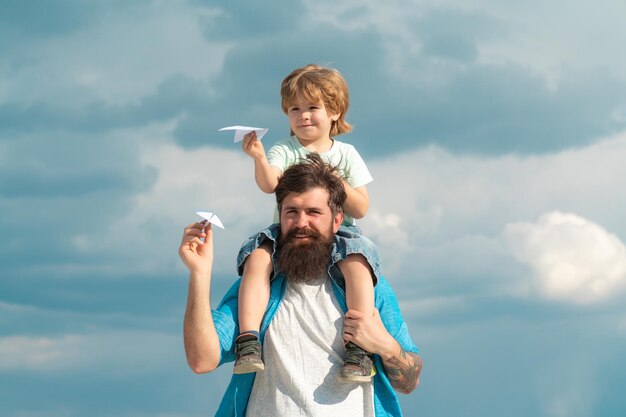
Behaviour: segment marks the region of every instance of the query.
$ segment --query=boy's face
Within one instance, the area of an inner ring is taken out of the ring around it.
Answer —
[[[328,114],[327,110],[323,103],[315,102],[297,96],[294,101],[287,107],[287,115],[291,129],[305,146],[308,144],[319,141],[324,141],[330,139],[330,130],[333,122],[339,118],[339,114]]]

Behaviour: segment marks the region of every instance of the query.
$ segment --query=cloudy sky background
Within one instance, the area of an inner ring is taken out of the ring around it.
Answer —
[[[623,387],[626,383],[626,233],[624,179],[626,175],[626,5],[620,0],[527,2],[477,1],[325,1],[227,2],[190,0],[148,1],[12,0],[0,2],[0,390],[0,414],[9,417],[72,417],[77,416],[166,417],[213,415],[231,371],[230,367],[199,377],[186,368],[181,336],[187,278],[176,252],[181,233],[200,208],[218,213],[228,229],[218,232],[213,297],[216,302],[235,277],[235,256],[243,239],[272,220],[272,196],[261,193],[254,184],[251,160],[219,128],[237,123],[267,127],[266,147],[289,134],[279,100],[279,81],[295,67],[317,62],[339,68],[350,84],[352,101],[348,119],[356,128],[341,139],[357,146],[376,180],[369,186],[371,207],[361,227],[380,246],[385,274],[398,293],[405,317],[426,361],[420,389],[400,399],[407,416],[620,416],[626,409]]]

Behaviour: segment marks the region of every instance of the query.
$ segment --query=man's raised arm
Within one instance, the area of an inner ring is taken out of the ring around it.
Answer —
[[[220,346],[218,337],[212,317],[210,302],[210,286],[213,261],[213,233],[210,225],[203,222],[189,225],[185,228],[178,254],[190,272],[187,304],[184,321],[184,343],[187,360],[190,367],[195,373],[204,373],[212,371],[218,366],[220,357]]]

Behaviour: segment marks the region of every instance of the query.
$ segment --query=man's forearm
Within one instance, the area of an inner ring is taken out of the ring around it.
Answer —
[[[187,305],[184,321],[184,344],[188,363],[192,370],[197,373],[202,373],[209,372],[217,367],[219,360],[219,341],[212,317],[210,302],[210,270],[209,272],[197,273],[192,272],[190,276]]]
[[[419,378],[422,368],[422,360],[420,356],[412,352],[408,352],[401,348],[398,354],[383,359],[383,363],[387,375],[392,386],[397,391],[407,394],[413,391],[419,383]]]
[[[373,316],[354,310],[348,310],[345,317],[344,326],[344,340],[353,342],[367,351],[379,355],[383,362],[385,372],[393,388],[401,393],[410,393],[417,387],[422,366],[422,360],[417,354],[404,350],[397,340],[387,331],[381,319],[379,310],[375,309]]]

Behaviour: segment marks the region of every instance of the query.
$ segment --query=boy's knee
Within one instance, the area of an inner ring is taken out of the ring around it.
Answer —
[[[257,274],[262,272],[264,274],[269,273],[273,270],[272,259],[272,244],[264,241],[262,244],[251,252],[244,261],[243,266],[243,275],[248,275],[251,273]]]
[[[249,258],[258,259],[271,259],[272,249],[272,245],[269,241],[265,240],[267,241],[262,242],[259,246],[250,253]]]
[[[345,272],[353,272],[362,271],[365,269],[371,273],[372,273],[372,267],[369,263],[368,259],[362,254],[358,253],[354,253],[346,256],[346,258],[338,261],[337,265],[345,276]]]
[[[342,263],[354,263],[354,262],[358,263],[363,264],[363,263],[369,265],[368,262],[367,258],[363,254],[359,253],[352,253],[347,255],[345,259],[340,261],[340,265]]]
[[[363,276],[366,274],[370,276],[374,285],[376,285],[378,280],[375,272],[375,268],[370,263],[366,256],[360,253],[353,253],[347,255],[345,259],[338,261],[337,265],[344,277],[344,279],[347,278],[359,276]]]

